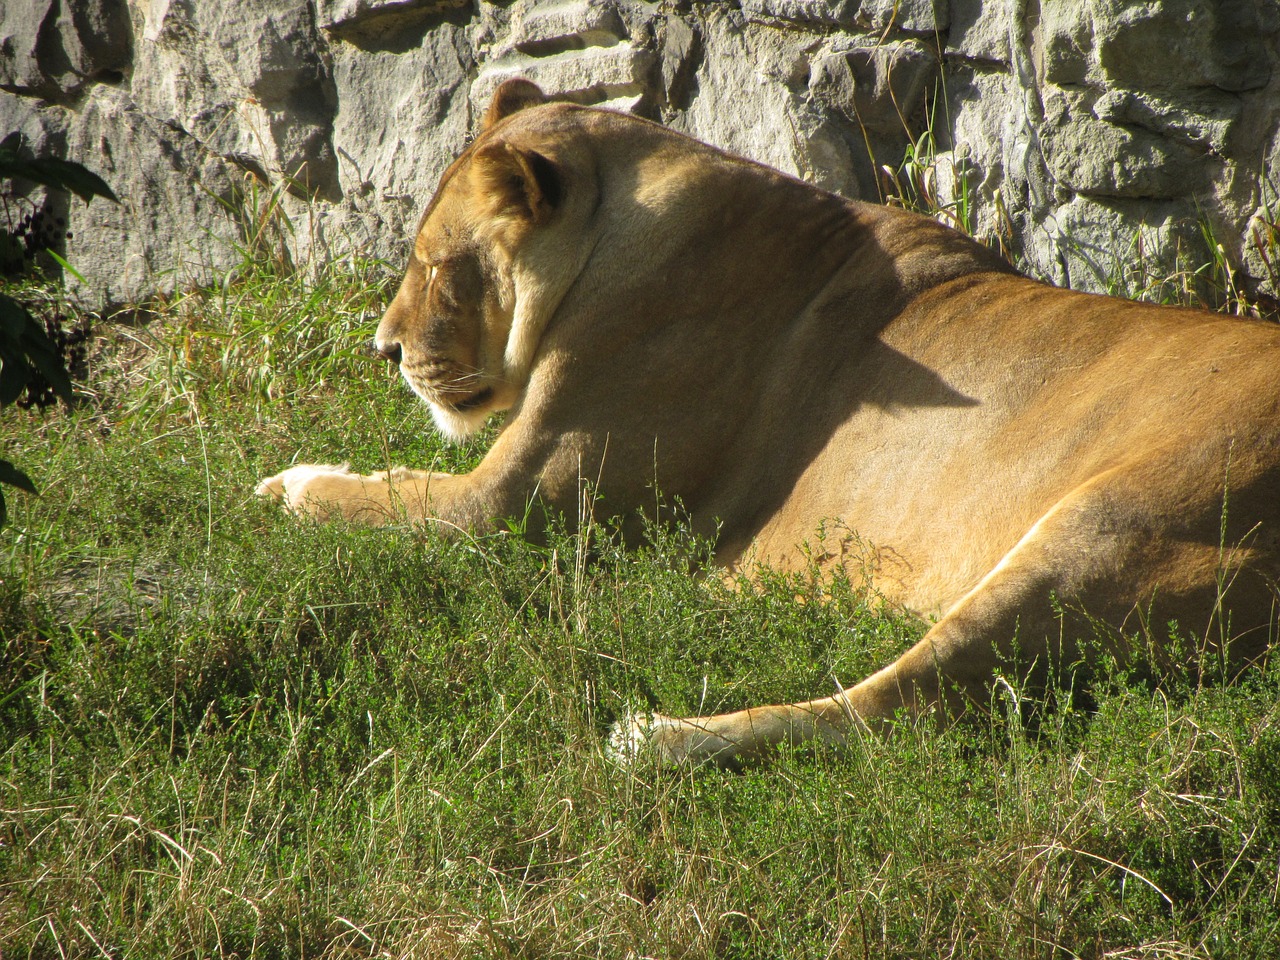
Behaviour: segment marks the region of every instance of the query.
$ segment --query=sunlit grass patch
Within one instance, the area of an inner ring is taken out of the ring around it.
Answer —
[[[606,751],[610,725],[629,710],[714,711],[825,694],[888,662],[920,636],[923,624],[880,608],[846,583],[768,574],[757,588],[733,588],[705,571],[706,545],[665,529],[626,551],[605,523],[588,540],[560,531],[538,546],[510,533],[445,539],[429,528],[370,529],[295,520],[250,495],[256,481],[295,459],[377,469],[396,463],[467,470],[486,442],[446,449],[395,373],[357,352],[390,288],[359,264],[315,283],[261,277],[178,301],[145,327],[99,325],[86,405],[57,415],[6,411],[0,438],[37,476],[41,497],[16,496],[0,541],[0,942],[6,956],[836,957],[1273,957],[1280,938],[1280,676],[1274,663],[1218,684],[1177,676],[1159,688],[1108,667],[1092,680],[1090,709],[1022,685],[1011,667],[984,714],[944,730],[927,720],[832,750],[782,751],[772,763],[740,773],[619,766]],[[1026,724],[1025,704],[1047,704]]]

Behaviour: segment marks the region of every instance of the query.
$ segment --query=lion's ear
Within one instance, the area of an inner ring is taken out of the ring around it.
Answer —
[[[471,182],[493,218],[516,219],[538,224],[546,223],[564,197],[562,175],[555,163],[536,151],[521,148],[502,140],[483,145],[472,158]]]
[[[484,116],[481,129],[486,130],[501,120],[521,110],[548,102],[548,98],[536,84],[524,79],[518,78],[505,81],[496,89],[491,102]]]

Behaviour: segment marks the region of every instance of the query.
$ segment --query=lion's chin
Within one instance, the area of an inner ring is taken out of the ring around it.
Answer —
[[[459,442],[473,435],[482,428],[493,411],[486,404],[475,409],[459,410],[444,406],[430,399],[426,399],[434,421],[440,432],[450,441]]]
[[[451,442],[461,442],[480,430],[495,410],[493,403],[493,389],[485,388],[458,405],[441,404],[433,393],[419,386],[412,377],[405,374],[405,381],[416,395],[427,404],[438,430]]]

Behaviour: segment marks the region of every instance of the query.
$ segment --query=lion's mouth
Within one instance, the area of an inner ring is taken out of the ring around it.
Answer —
[[[465,399],[447,404],[456,411],[463,412],[473,410],[483,405],[489,401],[493,395],[493,391],[491,387],[486,387]]]

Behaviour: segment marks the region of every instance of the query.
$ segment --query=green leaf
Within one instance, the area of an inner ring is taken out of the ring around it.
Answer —
[[[22,260],[25,252],[23,244],[4,227],[0,225],[0,266],[7,264],[17,264]]]
[[[30,378],[30,368],[24,356],[4,356],[0,365],[0,407],[6,406],[16,401],[25,388]]]
[[[48,248],[45,252],[50,256],[67,272],[82,284],[87,284],[85,278],[66,260],[55,251]]]
[[[23,490],[34,495],[38,493],[37,489],[26,473],[16,467],[7,460],[0,459],[0,484],[7,484]]]
[[[60,190],[67,190],[79,196],[87,203],[96,195],[115,202],[119,202],[117,197],[105,181],[79,163],[58,158],[39,158],[32,160],[21,159],[13,150],[0,149],[0,177],[19,178]]]
[[[36,367],[60,399],[69,404],[73,402],[73,389],[72,384],[61,357],[57,354],[38,349],[32,349],[27,352],[28,361]]]
[[[29,313],[15,300],[0,292],[0,335],[3,339],[0,343],[0,349],[4,349],[4,340],[12,344],[14,348],[18,347],[30,317]]]
[[[69,404],[73,402],[74,392],[62,356],[39,322],[18,302],[0,292],[0,407],[12,403],[20,396],[30,380],[33,366],[44,377],[59,398]]]
[[[118,198],[107,183],[100,177],[79,163],[55,158],[45,158],[37,161],[46,171],[60,178],[64,187],[79,196],[87,203],[96,195],[115,203],[119,202]]]

